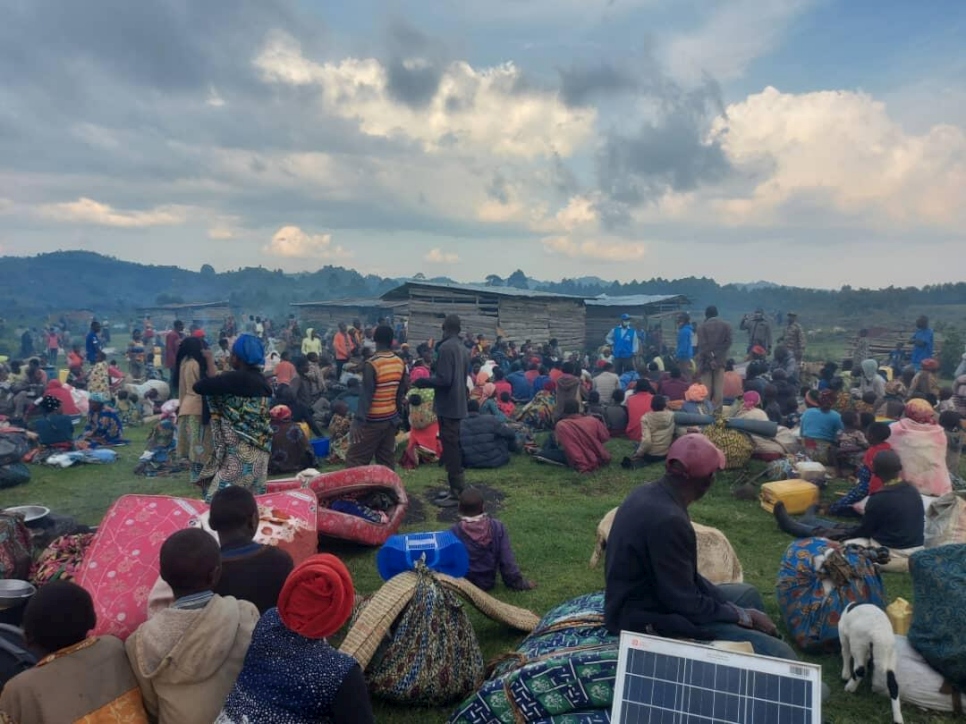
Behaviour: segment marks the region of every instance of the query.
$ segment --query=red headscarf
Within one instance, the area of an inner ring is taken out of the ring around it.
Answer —
[[[354,587],[348,570],[340,560],[331,554],[319,554],[309,558],[293,570],[287,579],[279,596],[278,611],[283,624],[290,630],[308,639],[324,639],[337,632],[350,617],[354,603]]]
[[[935,413],[931,405],[926,400],[917,398],[909,401],[905,407],[904,416],[918,423],[927,424],[936,424],[936,418]]]

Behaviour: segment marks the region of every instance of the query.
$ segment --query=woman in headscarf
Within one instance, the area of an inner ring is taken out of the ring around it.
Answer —
[[[800,423],[800,434],[806,452],[812,460],[828,465],[835,465],[835,444],[839,432],[844,429],[840,413],[833,408],[837,395],[832,389],[824,389],[817,394],[818,407],[810,407],[802,415]]]
[[[89,398],[89,411],[87,423],[82,436],[88,443],[98,446],[112,446],[125,444],[127,441],[123,439],[123,426],[117,412],[109,405],[110,401],[109,393],[92,392]]]
[[[880,418],[898,419],[902,414],[888,415],[890,406],[896,409],[897,412],[904,409],[906,398],[908,394],[907,387],[899,380],[895,379],[886,383],[884,389],[884,395],[881,401],[877,405],[875,411],[876,416]]]
[[[152,478],[174,475],[184,472],[187,466],[176,454],[178,431],[178,400],[168,400],[162,405],[159,419],[154,425],[146,441],[145,451],[134,470],[136,475]]]
[[[339,559],[329,554],[319,554],[310,558],[294,569],[287,579],[279,597],[278,606],[265,612],[254,630],[243,668],[215,724],[245,724],[257,722],[330,722],[334,724],[370,724],[374,722],[368,691],[361,667],[354,659],[331,646],[326,639],[336,633],[351,616],[354,603],[354,589],[350,573]]]
[[[548,379],[541,390],[537,393],[531,401],[517,412],[517,420],[524,423],[528,428],[534,431],[545,430],[553,430],[553,417],[556,401],[556,382]]]
[[[862,363],[857,385],[853,390],[853,394],[857,399],[862,399],[866,393],[871,392],[876,395],[877,401],[882,399],[886,393],[886,384],[885,380],[878,372],[878,363],[873,359],[866,359]]]
[[[696,383],[691,385],[685,393],[685,402],[682,407],[682,411],[692,414],[705,415],[714,415],[714,407],[712,402],[709,398],[709,392],[706,386],[700,383]]]
[[[271,453],[268,470],[269,475],[296,473],[314,466],[315,458],[309,440],[300,424],[293,421],[291,409],[284,405],[278,405],[270,409],[271,428],[272,432]]]
[[[211,417],[212,453],[200,474],[198,481],[207,503],[220,488],[236,485],[248,488],[255,494],[264,493],[271,447],[271,431],[269,413],[269,403],[272,391],[261,370],[265,360],[264,349],[260,340],[250,333],[238,336],[233,346],[230,361],[232,371],[200,380],[194,384],[194,391],[206,398]]]
[[[211,453],[208,413],[202,396],[194,391],[195,382],[217,375],[211,352],[205,349],[200,338],[193,336],[184,339],[180,344],[172,374],[171,388],[178,393],[177,455],[181,458],[188,461],[190,482],[196,484]]]
[[[62,452],[74,449],[73,439],[74,433],[73,422],[71,418],[63,412],[61,400],[55,396],[47,394],[42,399],[39,406],[42,416],[34,418],[30,423],[29,429],[37,435],[42,452]],[[34,461],[39,462],[35,456]]]
[[[491,415],[498,418],[502,422],[506,422],[507,418],[499,408],[496,398],[496,388],[495,384],[491,382],[487,382],[482,387],[480,409],[480,414],[485,415]]]
[[[931,358],[927,358],[922,361],[920,371],[915,374],[909,387],[909,396],[918,395],[926,396],[931,394],[938,398],[940,387],[937,377],[937,373],[941,367],[937,359]]]
[[[57,398],[60,402],[60,411],[65,415],[72,416],[81,414],[75,403],[71,394],[58,379],[53,379],[48,382],[43,396],[51,396]]]
[[[940,496],[951,491],[951,479],[945,462],[946,448],[946,435],[942,427],[938,424],[935,412],[929,403],[922,399],[912,399],[906,404],[904,417],[892,425],[889,440],[891,446],[901,459],[904,478],[915,486],[923,495]]]

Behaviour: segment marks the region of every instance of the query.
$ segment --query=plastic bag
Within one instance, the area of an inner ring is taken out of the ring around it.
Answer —
[[[966,543],[966,492],[953,492],[942,496],[928,507],[925,514],[925,548],[933,548],[944,545],[951,544]]]

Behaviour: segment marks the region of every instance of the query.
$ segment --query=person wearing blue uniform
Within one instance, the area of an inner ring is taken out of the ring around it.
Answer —
[[[912,346],[911,359],[911,363],[918,372],[921,368],[922,361],[933,357],[934,353],[934,335],[933,330],[929,327],[928,318],[924,315],[918,318],[916,322],[916,329],[910,341]]]
[[[97,362],[97,354],[101,349],[101,341],[99,335],[101,328],[100,322],[92,321],[90,326],[90,330],[86,337],[86,357],[88,364],[93,365]]]
[[[611,348],[616,373],[620,375],[627,371],[635,370],[634,358],[640,353],[640,339],[635,329],[630,326],[630,314],[621,314],[621,324],[613,329],[607,336],[606,341]]]
[[[687,313],[682,313],[677,317],[678,329],[675,356],[678,368],[689,374],[693,374],[694,340],[694,331],[690,322],[690,317]]]

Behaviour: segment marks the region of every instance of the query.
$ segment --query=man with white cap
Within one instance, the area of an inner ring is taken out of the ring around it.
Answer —
[[[624,630],[648,634],[704,640],[746,641],[752,644],[756,653],[784,659],[797,659],[793,650],[778,638],[775,625],[764,612],[762,597],[752,586],[744,584],[714,585],[698,573],[696,539],[687,508],[706,494],[714,481],[715,474],[725,466],[724,454],[702,434],[688,434],[674,442],[668,451],[665,475],[659,480],[640,486],[631,492],[618,509],[607,543],[606,560],[605,623],[614,635]]]
[[[635,368],[634,358],[640,353],[640,338],[636,331],[630,324],[631,316],[625,313],[620,316],[621,324],[609,332],[605,341],[612,349],[613,362],[616,374],[620,375]]]

